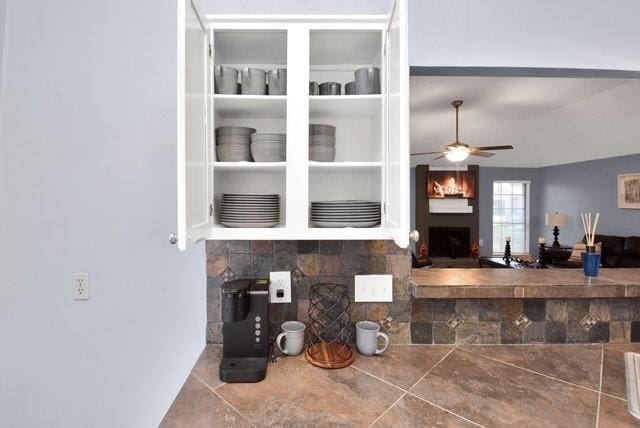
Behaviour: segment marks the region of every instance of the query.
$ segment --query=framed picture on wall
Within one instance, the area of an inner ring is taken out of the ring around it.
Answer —
[[[640,209],[640,173],[636,173],[634,174],[628,174],[618,175],[618,208],[631,209]]]

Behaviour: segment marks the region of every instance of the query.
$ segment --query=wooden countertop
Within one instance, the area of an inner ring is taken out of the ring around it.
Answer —
[[[640,297],[640,268],[601,269],[600,274],[597,278],[587,278],[581,269],[473,269],[452,268],[448,269],[412,269],[412,295],[417,298],[597,298]]]

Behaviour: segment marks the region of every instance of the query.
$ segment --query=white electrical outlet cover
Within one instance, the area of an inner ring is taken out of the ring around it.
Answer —
[[[355,275],[355,302],[393,302],[393,279],[392,275]]]
[[[76,300],[89,300],[89,278],[88,273],[73,273],[72,291],[73,299]]]
[[[291,271],[281,271],[279,272],[270,272],[269,299],[271,303],[291,303]],[[277,297],[277,290],[280,289],[284,291],[283,297]]]

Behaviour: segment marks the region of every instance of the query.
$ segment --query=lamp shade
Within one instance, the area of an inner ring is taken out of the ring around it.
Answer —
[[[555,212],[556,213],[546,213],[546,226],[555,226],[562,227],[567,226],[568,222],[568,214]]]

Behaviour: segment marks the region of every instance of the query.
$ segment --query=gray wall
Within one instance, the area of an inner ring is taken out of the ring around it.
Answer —
[[[493,180],[527,180],[531,181],[530,194],[530,254],[537,254],[537,244],[538,232],[537,227],[540,221],[540,212],[536,207],[540,206],[541,194],[540,170],[536,168],[486,168],[480,167],[479,178],[480,206],[479,210],[480,234],[480,238],[484,240],[483,246],[481,246],[481,255],[488,256],[492,254],[493,239],[492,232]]]
[[[601,212],[598,232],[604,234],[615,234],[623,236],[640,235],[640,210],[622,209],[617,208],[617,175],[627,173],[640,173],[640,154],[625,156],[578,163],[541,168],[542,188],[542,196],[540,210],[539,232],[541,236],[552,237],[550,229],[544,225],[544,213],[556,211],[569,213],[569,226],[561,229],[560,241],[564,244],[570,245],[581,239],[584,234],[580,218],[580,212]]]
[[[412,66],[488,66],[590,68],[640,70],[640,50],[637,45],[640,38],[640,0],[537,0],[533,1],[477,0],[409,0],[409,59]]]
[[[2,127],[0,131],[0,313],[0,427],[157,427],[205,344],[206,273],[204,245],[182,254],[166,240],[176,227],[176,1],[133,2],[128,0],[47,2],[10,0],[7,5],[7,32],[2,95]],[[90,300],[74,302],[71,295],[72,272],[90,273]]]

